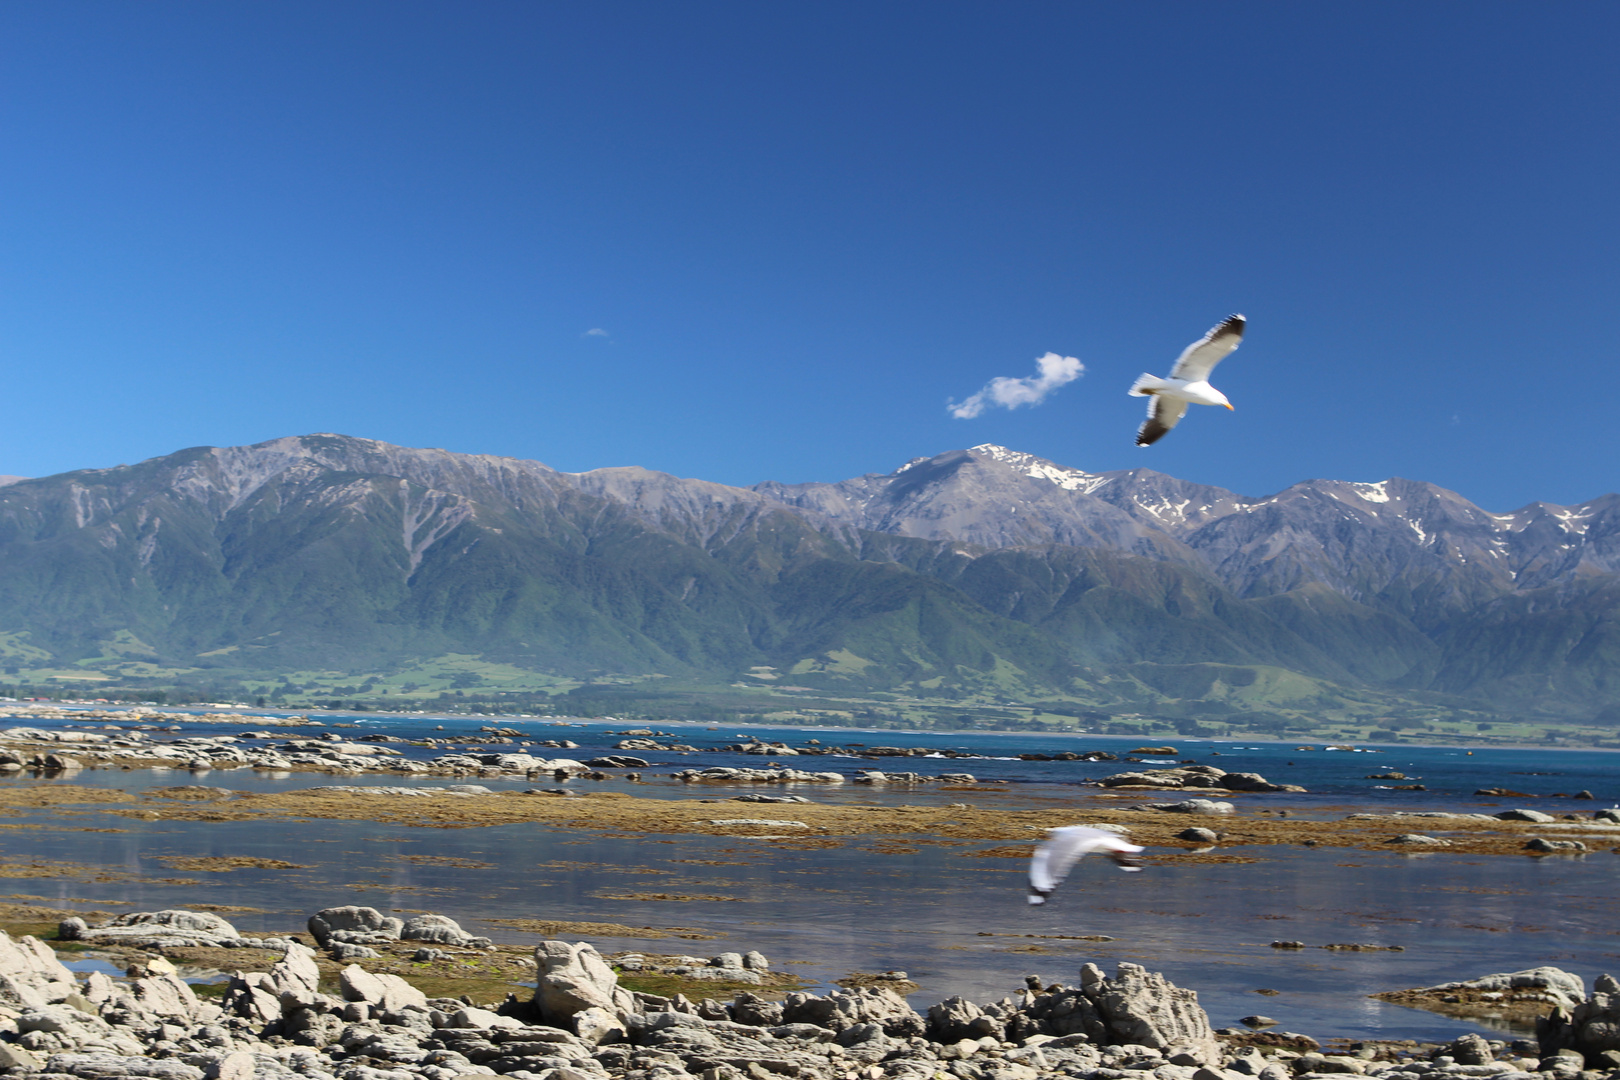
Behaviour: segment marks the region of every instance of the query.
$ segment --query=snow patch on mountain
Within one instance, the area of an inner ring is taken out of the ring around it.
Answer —
[[[1018,472],[1031,478],[1047,480],[1068,491],[1078,491],[1088,494],[1110,482],[1110,477],[1098,474],[1090,474],[1080,470],[1061,466],[1027,453],[1017,451],[995,444],[982,444],[970,448],[969,452],[1011,466]],[[916,460],[903,469],[914,465]]]

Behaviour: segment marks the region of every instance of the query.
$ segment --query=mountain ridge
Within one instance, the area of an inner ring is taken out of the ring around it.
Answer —
[[[1311,479],[1256,498],[1142,469],[1093,474],[992,444],[912,459],[895,470],[832,483],[725,485],[624,466],[567,474],[537,461],[411,448],[331,433],[232,447],[193,447],[129,466],[83,470],[0,485],[0,641],[0,660],[47,654],[57,665],[224,664],[277,671],[325,661],[347,668],[377,668],[436,653],[466,651],[557,674],[627,671],[714,682],[764,665],[810,685],[1056,695],[1097,706],[1200,701],[1165,690],[1188,664],[1293,671],[1342,695],[1444,693],[1495,707],[1585,715],[1616,706],[1620,678],[1620,496],[1607,494],[1569,508],[1540,502],[1494,515],[1437,485],[1397,478],[1371,483]]]

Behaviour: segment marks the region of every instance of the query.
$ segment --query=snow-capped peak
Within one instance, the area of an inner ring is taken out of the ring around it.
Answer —
[[[1064,490],[1088,493],[1107,483],[1108,479],[1103,476],[1061,466],[1027,453],[1017,451],[995,444],[982,444],[970,448],[969,452],[1009,466],[1023,475],[1052,482]]]

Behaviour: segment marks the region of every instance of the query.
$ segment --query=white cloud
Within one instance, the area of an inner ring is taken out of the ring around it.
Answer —
[[[590,337],[597,337],[606,338],[610,336],[607,330],[600,328],[592,328],[583,333],[581,336]]]
[[[987,407],[998,406],[1010,409],[1039,404],[1056,389],[1079,378],[1085,372],[1081,360],[1049,352],[1036,360],[1038,375],[1023,378],[995,377],[980,390],[962,402],[948,401],[947,408],[952,416],[959,419],[978,417]]]

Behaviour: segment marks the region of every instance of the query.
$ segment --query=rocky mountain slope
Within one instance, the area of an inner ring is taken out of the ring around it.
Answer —
[[[1088,702],[1198,701],[1245,709],[1249,687],[1298,682],[1301,701],[1327,686],[1468,695],[1500,706],[1590,715],[1620,702],[1620,496],[1493,515],[1434,485],[1399,479],[1370,484],[1312,480],[1260,499],[1144,471],[1090,474],[992,445],[951,452],[841,483],[731,487],[626,467],[566,475],[537,462],[409,448],[330,434],[228,448],[194,448],[128,467],[74,472],[0,486],[0,660],[224,665],[246,669],[365,668],[461,650],[556,673],[652,672],[713,682],[767,664],[810,686],[1061,695]]]

